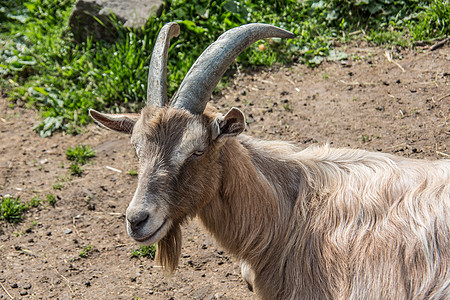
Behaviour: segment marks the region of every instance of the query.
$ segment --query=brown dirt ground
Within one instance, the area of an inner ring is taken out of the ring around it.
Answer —
[[[131,252],[138,246],[126,235],[124,213],[136,186],[136,177],[129,175],[128,171],[136,168],[136,161],[127,136],[104,130],[92,124],[84,134],[70,136],[59,133],[50,138],[42,139],[30,129],[37,121],[36,112],[16,106],[12,109],[5,99],[0,98],[0,194],[18,196],[24,201],[29,201],[35,194],[42,198],[51,193],[57,196],[55,208],[46,203],[27,212],[23,221],[16,226],[0,221],[0,299],[9,299],[7,292],[14,297],[28,299],[162,299],[255,299],[241,278],[237,261],[216,244],[195,219],[183,228],[183,249],[179,268],[173,276],[167,278],[151,259],[131,257]],[[450,153],[450,46],[432,52],[426,51],[393,50],[394,59],[404,70],[387,60],[383,49],[354,44],[341,49],[351,55],[346,62],[326,62],[314,70],[303,65],[252,70],[237,74],[227,88],[213,98],[213,104],[224,114],[230,106],[241,107],[248,119],[247,133],[258,138],[287,140],[305,147],[314,143],[330,143],[337,147],[348,147],[387,152],[414,158],[435,159],[448,158]],[[81,144],[91,145],[98,155],[86,166],[82,177],[69,177],[69,163],[64,155],[66,148]],[[87,258],[81,258],[79,254],[87,245],[92,245],[92,250]],[[59,182],[64,184],[61,190],[55,190],[52,185]],[[110,170],[106,166],[118,169],[121,173]]]

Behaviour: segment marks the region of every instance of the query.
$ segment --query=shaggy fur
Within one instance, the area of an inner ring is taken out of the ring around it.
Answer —
[[[346,149],[333,149],[327,146],[309,148],[301,151],[288,143],[262,141],[239,135],[245,129],[244,114],[234,107],[224,117],[204,108],[214,88],[229,65],[242,50],[258,39],[265,37],[293,38],[294,34],[266,24],[249,24],[226,32],[203,53],[191,68],[171,102],[167,107],[165,68],[170,37],[178,34],[178,25],[170,22],[160,33],[150,67],[148,98],[149,104],[140,115],[109,115],[90,110],[91,117],[108,128],[132,134],[132,141],[139,159],[139,184],[127,210],[127,231],[135,240],[144,244],[158,243],[157,260],[170,271],[176,270],[181,250],[181,224],[190,218],[197,216],[223,247],[242,261],[244,273],[249,275],[257,293],[265,299],[450,299],[450,160],[431,162],[401,158],[385,154]]]
[[[241,130],[238,118],[217,118],[215,113],[208,110],[202,115],[193,115],[181,110],[170,108],[155,109],[146,108],[133,129],[132,142],[137,150],[140,163],[139,186],[148,186],[135,194],[151,194],[151,199],[156,199],[159,211],[167,211],[172,225],[158,244],[157,261],[171,271],[176,269],[181,250],[181,235],[180,226],[185,220],[197,216],[222,246],[252,269],[254,277],[254,289],[262,299],[450,299],[450,160],[433,161],[411,160],[386,154],[347,149],[333,149],[328,146],[314,147],[301,150],[287,143],[262,141],[243,135],[236,136]],[[195,150],[201,150],[202,156],[189,155]],[[186,127],[196,132],[186,133]]]
[[[218,198],[213,200],[199,212],[200,218],[224,248],[251,265],[256,275],[254,284],[257,293],[264,299],[450,299],[450,231],[450,161],[428,162],[404,159],[384,154],[345,149],[332,149],[327,146],[310,148],[300,151],[287,144],[276,142],[264,142],[241,136],[240,140],[230,140],[222,149],[222,175]]]
[[[450,298],[450,234],[449,230],[450,216],[450,161],[429,162],[400,158],[385,154],[346,149],[333,149],[326,146],[309,148],[302,151],[287,143],[259,141],[244,135],[218,144],[211,142],[216,158],[202,165],[207,168],[190,170],[183,176],[196,178],[192,185],[197,191],[190,193],[195,196],[199,191],[210,196],[188,207],[198,207],[186,215],[197,215],[224,248],[251,266],[256,275],[254,284],[256,292],[264,299],[442,299]],[[160,253],[168,251],[162,264],[173,270],[177,263],[181,235],[165,236],[159,244]],[[171,238],[176,247],[163,246]]]

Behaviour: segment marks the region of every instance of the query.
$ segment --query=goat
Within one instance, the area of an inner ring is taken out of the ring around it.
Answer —
[[[127,232],[134,240],[145,245],[158,243],[157,261],[171,271],[176,269],[181,250],[181,224],[196,215],[220,245],[241,261],[244,277],[249,277],[257,294],[263,299],[450,299],[450,160],[430,161],[407,159],[387,154],[348,149],[334,149],[328,146],[315,146],[301,150],[286,142],[264,141],[241,134],[245,128],[245,117],[239,109],[233,107],[224,116],[212,110],[207,104],[214,88],[228,67],[238,54],[257,40],[268,37],[293,38],[293,33],[265,24],[249,24],[227,31],[204,51],[189,71],[170,103],[167,99],[166,80],[167,54],[171,38],[179,34],[179,25],[170,22],[162,28],[157,38],[149,69],[147,104],[140,114],[104,114],[90,109],[90,115],[99,123],[113,130],[130,134],[139,162],[138,186],[126,212]]]

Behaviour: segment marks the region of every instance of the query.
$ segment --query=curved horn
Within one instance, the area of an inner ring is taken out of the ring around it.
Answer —
[[[172,22],[163,26],[158,35],[151,58],[149,69],[147,92],[147,106],[156,106],[163,107],[167,102],[167,87],[166,83],[167,71],[167,61],[168,51],[170,44],[170,39],[179,35],[180,31],[179,24]]]
[[[214,89],[227,69],[238,55],[252,44],[258,40],[271,37],[288,38],[295,38],[293,33],[271,25],[254,23],[234,28],[225,32],[203,52],[190,69],[180,86],[172,101],[172,105],[177,108],[183,108],[194,114],[202,114]]]

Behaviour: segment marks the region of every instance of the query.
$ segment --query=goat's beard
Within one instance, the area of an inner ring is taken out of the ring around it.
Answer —
[[[178,265],[181,252],[182,237],[180,225],[178,224],[174,224],[165,236],[158,242],[156,256],[155,260],[157,264],[161,265],[164,269],[170,273],[173,273],[176,269]]]

